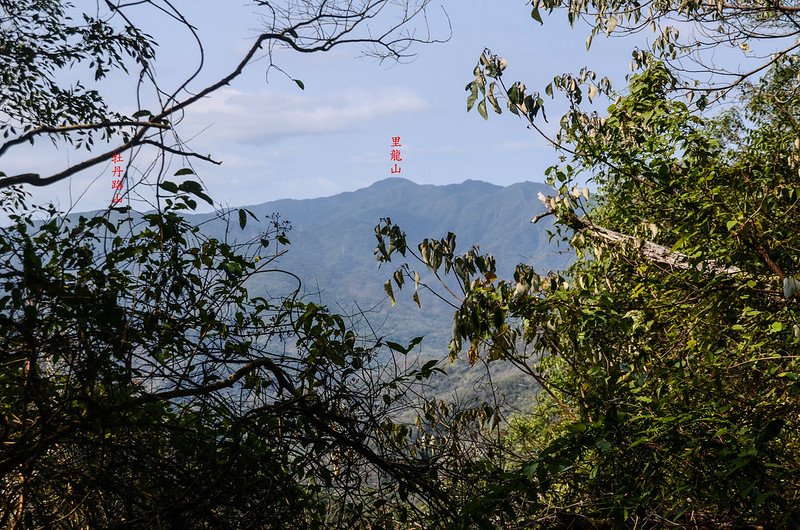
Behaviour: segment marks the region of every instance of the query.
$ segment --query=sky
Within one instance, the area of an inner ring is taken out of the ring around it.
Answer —
[[[509,64],[504,77],[509,83],[520,79],[531,89],[542,89],[557,74],[577,71],[585,65],[623,87],[635,40],[596,38],[589,53],[585,49],[587,26],[570,28],[562,11],[546,17],[543,26],[532,19],[526,1],[481,2],[477,0],[432,1],[426,19],[432,36],[448,42],[415,46],[416,58],[407,65],[361,57],[364,48],[350,44],[325,53],[302,54],[280,49],[273,58],[282,71],[273,68],[267,77],[267,59],[256,60],[230,85],[189,107],[176,131],[196,151],[222,161],[221,166],[195,161],[193,167],[218,205],[243,206],[284,198],[313,198],[357,189],[395,175],[421,184],[449,184],[474,178],[504,186],[525,180],[543,182],[545,168],[557,162],[558,153],[509,111],[485,121],[474,110],[467,114],[465,85],[473,79],[472,71],[485,47],[506,58]],[[261,27],[262,8],[233,1],[175,0],[174,4],[197,29],[206,51],[204,70],[189,88],[197,91],[228,73],[241,59]],[[167,17],[144,7],[137,22],[159,42],[155,70],[162,87],[175,87],[197,67],[198,55],[191,35]],[[83,211],[107,207],[112,196],[112,160],[56,185],[32,190],[37,202],[54,201],[66,210]],[[86,157],[86,152],[65,148],[55,149],[44,143],[18,149],[4,160],[4,172],[57,171]],[[117,74],[100,85],[108,101],[127,112],[136,111],[136,75]],[[400,173],[390,173],[395,164],[390,159],[392,138],[400,136]],[[551,123],[545,129],[552,132],[563,109],[558,101],[547,102]],[[146,170],[152,157],[140,156],[128,171],[129,179]],[[422,18],[414,24],[419,31],[425,27]],[[70,74],[79,79],[84,74],[76,70]],[[292,79],[302,79],[304,91]],[[182,167],[176,159],[170,171]]]

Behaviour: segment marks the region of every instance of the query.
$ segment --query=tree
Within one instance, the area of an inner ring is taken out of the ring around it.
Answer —
[[[179,215],[191,198],[181,190],[163,212],[109,219],[101,216],[69,222],[52,209],[37,211],[48,216],[38,223],[26,212],[23,193],[13,188],[4,192],[3,206],[14,223],[2,229],[1,266],[4,283],[0,304],[3,369],[0,375],[3,450],[0,459],[3,524],[10,527],[64,526],[275,527],[339,526],[382,517],[400,492],[441,511],[444,495],[425,477],[429,467],[407,456],[407,435],[392,418],[412,382],[429,377],[432,367],[382,374],[377,357],[383,342],[358,338],[342,317],[292,297],[272,299],[250,295],[245,285],[255,274],[288,274],[275,268],[287,240],[280,222],[254,241],[234,244],[206,236]],[[409,350],[390,342],[389,347],[402,352]],[[242,209],[242,226],[249,215]]]
[[[263,49],[270,60],[268,69],[280,69],[273,61],[273,52],[282,48],[299,53],[325,52],[343,45],[362,45],[365,54],[384,60],[402,60],[413,56],[412,44],[438,42],[427,29],[421,38],[411,26],[413,20],[424,17],[430,0],[394,2],[387,0],[364,0],[356,3],[324,0],[273,2],[259,0],[255,3],[263,10],[263,28],[241,60],[227,75],[205,87],[192,86],[204,66],[204,47],[200,36],[187,18],[169,2],[158,0],[130,3],[105,1],[103,7],[91,12],[77,11],[71,3],[58,0],[3,0],[0,4],[0,58],[5,119],[0,126],[4,141],[0,146],[0,159],[16,146],[46,138],[91,151],[96,141],[108,142],[112,146],[51,175],[43,176],[35,169],[15,176],[0,172],[0,189],[22,183],[37,186],[47,186],[107,161],[114,155],[148,146],[155,146],[157,156],[173,155],[215,162],[211,157],[194,152],[179,137],[178,126],[184,113],[196,102],[234,81]],[[153,69],[156,43],[135,21],[143,9],[170,18],[197,41],[198,68],[175,88],[162,87]],[[139,70],[134,86],[139,105],[158,106],[138,109],[130,116],[109,108],[103,95],[96,89],[89,89],[81,82],[66,84],[61,74],[67,69],[89,68],[97,81],[119,71],[135,68]],[[299,88],[304,88],[302,81],[294,79]],[[73,20],[77,15],[83,20],[79,24]]]
[[[465,345],[470,362],[511,362],[528,374],[542,390],[530,417],[512,420],[502,462],[495,460],[486,489],[475,493],[475,509],[496,513],[511,511],[517,525],[611,527],[757,526],[790,527],[799,517],[800,473],[796,435],[800,413],[797,345],[800,329],[795,292],[798,242],[798,103],[800,58],[789,51],[770,61],[761,79],[741,78],[729,109],[704,118],[680,98],[686,88],[676,72],[653,54],[640,52],[637,71],[624,92],[614,92],[609,83],[594,84],[592,72],[557,77],[546,93],[560,87],[571,103],[553,143],[561,153],[561,162],[545,172],[556,194],[541,197],[548,215],[556,217],[554,237],[567,242],[576,253],[576,263],[565,273],[542,275],[527,265],[518,265],[513,281],[496,278],[493,259],[474,250],[457,255],[454,234],[440,240],[425,240],[413,252],[400,228],[386,220],[376,228],[379,260],[388,261],[399,252],[434,270],[444,283],[448,272],[457,285],[447,288],[460,299],[454,320],[451,356],[461,355]],[[503,85],[506,61],[486,50],[476,68],[467,103],[469,109],[483,96],[476,110],[486,119],[488,105],[501,112],[494,89],[501,88],[509,109],[535,128],[544,108],[543,98],[520,83]],[[613,102],[604,113],[581,110],[586,86],[591,99],[601,90]],[[414,272],[405,263],[398,272],[411,278]],[[787,20],[792,20],[794,9],[779,7]],[[578,183],[588,181],[597,189],[591,194]],[[503,504],[493,493],[504,491]]]
[[[435,372],[431,364],[402,371],[386,359],[408,353],[419,341],[405,346],[357,334],[346,318],[298,297],[300,279],[278,266],[288,245],[287,225],[274,217],[252,241],[238,241],[227,229],[222,237],[210,237],[183,216],[196,208],[198,199],[212,203],[188,163],[192,158],[212,161],[180,143],[174,126],[193,103],[235,79],[262,48],[287,47],[301,53],[326,51],[341,44],[366,43],[381,57],[403,59],[417,38],[405,28],[428,5],[379,1],[258,3],[268,15],[267,26],[231,73],[205,88],[190,90],[193,75],[173,91],[160,86],[151,68],[156,43],[132,22],[135,8],[163,9],[189,32],[194,28],[169,2],[104,3],[105,13],[79,13],[69,3],[50,0],[0,1],[0,50],[4,109],[2,157],[22,143],[47,138],[91,151],[86,159],[47,177],[35,170],[17,175],[0,175],[0,203],[11,224],[0,229],[0,340],[3,352],[0,379],[0,524],[10,528],[67,527],[282,528],[396,526],[408,521],[448,517],[447,494],[431,475],[438,467],[414,455],[421,438],[397,419],[397,410],[414,399],[409,389]],[[153,210],[142,214],[127,206],[103,211],[92,217],[66,216],[51,206],[31,206],[20,184],[44,186],[72,176],[124,151],[153,146],[159,158],[178,157],[184,166],[169,178],[165,169],[146,173],[139,183],[151,184]],[[159,108],[125,115],[109,108],[99,91],[61,84],[60,70],[88,65],[99,80],[112,71],[138,65],[140,78],[159,96]],[[298,283],[293,292],[283,296],[257,296],[247,288],[254,276],[279,275]],[[261,221],[245,209],[219,212],[216,221],[223,226]],[[380,12],[398,6],[401,15],[383,31],[369,26]],[[93,153],[95,140],[112,143],[112,150]],[[82,14],[81,24],[69,17]]]
[[[791,3],[759,1],[713,1],[643,2],[624,0],[585,0],[565,2],[561,0],[532,0],[532,18],[543,25],[542,10],[546,10],[549,16],[555,11],[565,13],[570,25],[582,24],[590,27],[586,43],[587,50],[597,35],[627,37],[637,34],[643,34],[652,38],[648,43],[649,52],[666,62],[675,75],[682,81],[677,91],[691,90],[707,95],[722,96],[751,77],[761,73],[771,65],[795,53],[799,47],[796,39],[800,25],[800,8]],[[734,61],[727,61],[723,55],[737,50]],[[642,56],[635,52],[634,59]]]

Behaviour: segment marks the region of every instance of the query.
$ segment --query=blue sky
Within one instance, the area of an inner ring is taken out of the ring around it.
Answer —
[[[431,4],[428,21],[435,38],[450,34],[439,4],[447,10],[453,35],[447,43],[416,46],[417,58],[409,64],[391,64],[360,57],[361,48],[346,45],[331,52],[303,55],[280,50],[274,59],[289,77],[273,69],[266,80],[266,60],[254,62],[232,85],[189,108],[177,131],[197,151],[223,161],[221,167],[201,162],[194,165],[217,203],[237,206],[283,198],[311,198],[357,189],[391,176],[390,137],[401,136],[402,176],[419,183],[445,184],[474,179],[505,185],[525,180],[543,181],[543,170],[558,159],[553,149],[509,112],[485,121],[474,111],[467,114],[465,87],[484,46],[508,59],[507,79],[524,81],[529,88],[542,89],[557,73],[576,72],[585,64],[622,87],[635,41],[596,37],[590,52],[585,51],[586,26],[569,27],[562,12],[545,18],[544,27],[531,19],[529,6],[522,0],[495,2],[456,0]],[[174,2],[197,28],[206,48],[206,69],[191,87],[199,89],[234,68],[259,30],[258,8],[233,2],[183,0]],[[176,31],[175,23],[150,11],[138,21],[160,42],[155,70],[163,87],[173,86],[196,67],[197,55],[189,33]],[[37,201],[56,200],[62,206],[85,210],[107,207],[111,194],[111,161],[107,166],[96,168],[55,186],[34,190]],[[31,171],[30,159],[44,172],[62,168],[86,155],[63,148],[56,150],[39,145],[7,158],[5,172]],[[101,85],[110,101],[126,110],[135,110],[135,78],[118,75]],[[561,114],[558,102],[550,102],[551,122]],[[149,158],[143,156],[133,170],[144,171]],[[302,79],[306,90],[301,90],[290,78]]]

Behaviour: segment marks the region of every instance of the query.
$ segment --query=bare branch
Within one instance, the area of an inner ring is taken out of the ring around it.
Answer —
[[[149,128],[170,129],[170,125],[165,124],[168,118],[180,112],[235,80],[254,59],[265,43],[282,44],[299,53],[325,52],[343,44],[370,44],[382,48],[388,56],[399,58],[404,57],[403,50],[414,43],[445,42],[429,37],[417,39],[412,32],[400,33],[403,27],[415,17],[424,13],[430,0],[424,0],[412,9],[406,8],[402,18],[376,37],[366,27],[366,36],[347,37],[357,28],[372,19],[391,3],[386,0],[371,0],[355,8],[350,2],[341,7],[337,3],[320,2],[319,6],[301,13],[307,17],[289,25],[286,29],[261,33],[235,68],[228,74],[189,97],[165,107],[147,122],[140,122],[124,120],[59,127],[40,127],[8,142],[0,148],[0,156],[9,148],[42,134],[54,134],[107,127],[126,126],[138,126],[139,130],[130,140],[109,151],[46,177],[33,172],[0,178],[0,189],[19,184],[29,184],[40,187],[50,185],[107,160],[111,155],[123,152],[143,144],[154,145],[170,153],[194,157],[217,164],[211,157],[165,147],[162,143],[144,138]],[[188,80],[167,98],[166,104],[176,101],[178,92],[186,89],[188,82],[195,78],[202,67],[203,48],[200,43],[201,64]],[[178,19],[191,30],[198,43],[197,34],[185,18],[178,13]],[[118,5],[108,4],[112,11],[122,15],[121,9],[133,4]],[[280,14],[287,20],[292,20],[292,14],[285,11]],[[270,7],[275,14],[276,8],[269,3],[259,2]],[[310,34],[300,34],[297,30],[307,30]],[[149,71],[146,66],[143,75]],[[151,82],[155,82],[150,73]]]
[[[167,152],[181,156],[198,158],[205,161],[210,162],[216,165],[221,165],[222,161],[215,160],[209,155],[202,155],[189,151],[183,151],[164,145],[163,143],[145,139],[141,141],[141,144],[153,145]]]

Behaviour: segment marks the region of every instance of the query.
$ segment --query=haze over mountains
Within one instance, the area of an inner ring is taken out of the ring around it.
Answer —
[[[280,268],[291,271],[303,279],[305,291],[328,305],[338,305],[345,311],[370,308],[384,300],[383,309],[390,316],[381,332],[403,341],[424,334],[426,347],[443,352],[451,329],[452,309],[422,292],[422,311],[411,300],[412,289],[397,293],[398,304],[390,309],[382,286],[400,263],[392,263],[379,268],[373,253],[376,241],[373,229],[382,217],[389,217],[406,231],[411,248],[424,238],[442,238],[450,231],[457,235],[457,252],[464,252],[473,244],[479,245],[481,251],[493,254],[497,261],[499,278],[510,278],[517,263],[525,262],[544,272],[564,267],[568,260],[550,240],[546,230],[552,226],[547,219],[534,225],[529,220],[544,209],[536,197],[538,192],[548,193],[552,190],[544,184],[524,182],[505,187],[474,180],[443,186],[416,184],[404,178],[387,178],[366,188],[329,197],[301,200],[286,199],[246,207],[262,219],[276,212],[293,225],[288,235],[291,242],[290,251],[279,260]],[[266,225],[250,221],[242,234],[235,228],[232,234],[246,238],[255,237]]]
[[[301,277],[307,299],[325,304],[341,314],[353,315],[365,310],[369,324],[359,318],[361,329],[403,344],[420,335],[425,338],[415,353],[422,359],[446,357],[454,309],[421,289],[422,308],[418,308],[411,299],[413,284],[400,291],[395,290],[397,304],[392,308],[382,287],[402,262],[400,258],[379,268],[373,252],[376,242],[373,229],[382,217],[389,217],[406,232],[409,247],[414,248],[424,237],[440,239],[452,231],[457,237],[457,253],[463,253],[473,244],[496,257],[499,279],[511,279],[517,263],[526,263],[543,273],[564,268],[571,258],[551,242],[547,230],[552,227],[551,217],[533,225],[529,220],[545,208],[536,197],[538,193],[553,193],[550,187],[540,183],[524,182],[504,187],[473,180],[451,185],[420,185],[403,178],[387,178],[366,188],[329,197],[300,200],[286,199],[246,207],[262,221],[257,223],[250,220],[242,233],[233,220],[230,236],[242,241],[257,237],[267,226],[265,219],[276,213],[291,223],[289,252],[280,258],[276,265]],[[442,364],[451,376],[432,380],[429,392],[450,400],[468,395],[475,399],[493,399],[489,394],[499,389],[504,408],[526,409],[536,388],[531,379],[501,363],[493,366],[490,379],[485,370],[469,369],[465,362]],[[286,294],[289,285],[285,276],[267,274],[254,280],[250,286],[251,296]],[[224,223],[213,221],[203,226],[203,231],[218,238],[224,238]],[[424,281],[435,279],[425,273],[424,266],[412,263]],[[197,215],[198,222],[210,216]]]

